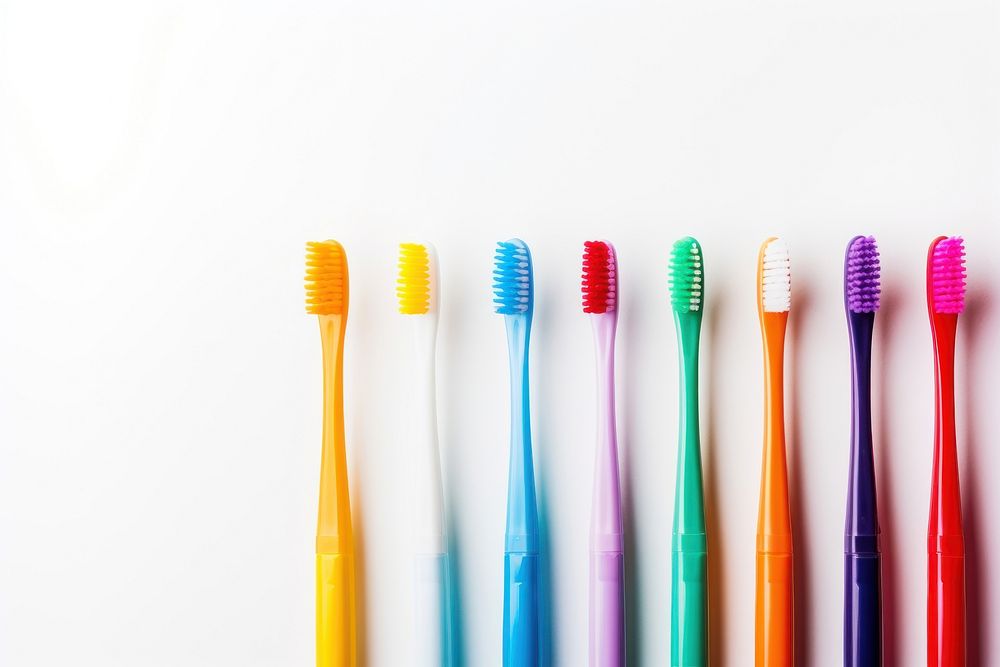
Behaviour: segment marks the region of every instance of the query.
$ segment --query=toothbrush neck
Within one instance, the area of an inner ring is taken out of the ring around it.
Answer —
[[[419,553],[439,554],[446,552],[444,507],[437,425],[435,373],[436,322],[430,315],[410,316],[413,333],[413,378],[411,383],[413,400],[413,428],[411,432],[415,441],[413,449],[411,478],[413,482],[412,529],[415,551]]]
[[[700,436],[699,429],[699,376],[698,371],[700,340],[701,318],[693,315],[675,313],[674,317],[678,340],[680,383],[681,416],[683,428],[696,442]]]
[[[510,401],[511,424],[510,429],[510,456],[509,467],[506,548],[507,552],[528,553],[538,553],[537,507],[531,445],[529,397],[528,388],[528,349],[531,319],[529,315],[505,316],[509,351],[511,396]]]
[[[852,417],[849,489],[845,533],[848,539],[845,548],[849,553],[868,552],[877,552],[876,538],[879,532],[877,513],[876,486],[874,462],[871,408],[871,368],[874,313],[849,313],[852,371]]]
[[[762,316],[765,368],[765,429],[758,531],[758,550],[767,553],[792,553],[791,526],[788,500],[787,465],[786,461],[783,398],[784,343],[787,313],[767,313]]]
[[[353,547],[353,537],[349,499],[344,427],[343,382],[343,355],[344,323],[343,316],[333,315],[319,316],[322,346],[324,403],[323,410],[322,458],[321,462],[317,540],[317,553],[348,553]]]
[[[939,536],[962,536],[962,520],[955,417],[954,369],[957,315],[951,314],[932,314],[935,356],[935,453],[934,457],[931,512],[929,534]],[[941,552],[950,552],[952,556],[962,551],[962,547],[949,544],[939,544],[936,549]]]
[[[764,339],[765,375],[765,389],[767,400],[767,407],[765,424],[767,443],[771,444],[780,445],[783,450],[785,437],[784,428],[784,367],[785,315],[781,314],[780,326],[772,326],[767,329]]]
[[[693,313],[679,313],[675,311],[674,318],[678,342],[680,420],[673,525],[674,536],[705,536],[705,518],[703,496],[703,484],[700,447],[698,366],[701,322],[701,317]],[[692,538],[687,538],[686,544],[690,547]]]
[[[614,354],[617,315],[613,312],[591,316],[596,352],[597,384],[597,428],[591,522],[591,549],[596,552],[608,552],[619,553],[623,551],[622,525],[615,411]]]

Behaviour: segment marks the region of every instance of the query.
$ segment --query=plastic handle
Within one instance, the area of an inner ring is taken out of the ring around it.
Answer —
[[[350,556],[339,554],[318,554],[316,562],[317,566],[317,611],[316,615],[317,623],[317,667],[356,667],[357,657],[354,622],[354,566]]]
[[[934,313],[932,297],[934,248],[943,237],[939,237],[932,243],[928,253],[928,303],[935,355],[935,432],[933,474],[928,536],[928,590],[927,607],[928,666],[933,667],[963,667],[966,663],[965,625],[965,609],[964,542],[955,416],[954,362],[958,315],[953,313]]]
[[[757,553],[756,607],[756,667],[790,667],[795,664],[793,660],[794,615],[793,610],[793,560],[791,554]]]
[[[965,627],[965,575],[964,558],[944,555],[938,553],[931,555],[929,566],[928,614],[928,665],[932,667],[963,667],[966,663]]]
[[[449,667],[452,663],[450,627],[450,593],[448,589],[448,558],[446,554],[416,555],[414,563],[414,589],[415,646],[412,662],[413,667]]]
[[[845,626],[844,663],[845,667],[880,667],[882,663],[881,620],[881,560],[879,554],[848,554],[845,558]]]
[[[882,662],[881,585],[877,499],[872,430],[871,399],[871,359],[874,313],[853,313],[848,310],[852,365],[852,415],[850,473],[845,528],[844,653],[844,667],[879,667]]]
[[[671,661],[672,667],[704,667],[708,665],[708,624],[707,620],[708,608],[707,555],[703,549],[701,553],[675,551],[673,553],[672,566]]]
[[[708,620],[707,549],[700,442],[698,366],[701,314],[674,312],[674,317],[678,340],[680,379],[680,414],[673,529],[671,626],[671,663],[673,667],[706,666],[708,662]]]
[[[793,567],[792,542],[785,450],[783,398],[783,346],[788,313],[761,312],[765,359],[765,432],[757,541],[755,663],[757,667],[789,667],[794,664]]]
[[[591,518],[590,601],[590,617],[589,664],[593,667],[623,667],[625,659],[623,537],[615,410],[614,356],[616,313],[610,312],[591,316],[595,340],[597,368],[597,429]]]
[[[590,562],[591,592],[590,621],[590,667],[623,667],[625,663],[624,584],[623,553],[592,553]]]
[[[536,667],[540,664],[539,625],[539,558],[537,554],[506,553],[505,558],[505,582],[503,663],[504,667]]]

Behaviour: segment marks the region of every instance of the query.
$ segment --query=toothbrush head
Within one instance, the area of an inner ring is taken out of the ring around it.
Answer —
[[[966,285],[965,252],[963,239],[959,237],[941,237],[932,243],[928,264],[928,297],[933,312],[940,314],[960,314],[964,308]]]
[[[433,288],[433,249],[427,245],[412,243],[402,243],[399,247],[399,260],[398,264],[399,274],[396,291],[399,304],[399,313],[407,315],[426,315],[432,310]]]
[[[764,242],[761,250],[758,269],[759,285],[759,296],[760,304],[764,313],[781,313],[790,311],[791,300],[790,261],[787,245],[780,238],[771,238]]]
[[[880,302],[880,263],[878,247],[874,237],[857,236],[849,242],[845,265],[845,299],[850,313],[873,313],[879,310]]]
[[[522,315],[531,314],[533,303],[533,284],[531,258],[526,244],[517,238],[512,240],[498,243],[494,258],[495,262],[493,274],[494,308],[497,313],[505,315]]]
[[[306,248],[306,271],[305,278],[306,300],[306,313],[318,315],[345,315],[348,308],[348,296],[349,286],[346,254],[341,244],[333,240],[319,242],[308,242]]]
[[[691,237],[684,237],[673,244],[669,262],[669,281],[671,304],[676,313],[700,313],[703,308],[704,270],[702,250],[698,241]]]
[[[611,244],[601,241],[585,241],[582,265],[582,298],[583,312],[589,314],[601,314],[616,311],[617,301],[617,264],[615,251]]]

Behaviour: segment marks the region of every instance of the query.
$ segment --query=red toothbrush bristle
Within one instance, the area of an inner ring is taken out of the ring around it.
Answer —
[[[599,314],[615,310],[616,300],[616,279],[615,260],[613,252],[608,244],[598,241],[587,241],[584,245],[582,285],[582,301],[584,313]]]

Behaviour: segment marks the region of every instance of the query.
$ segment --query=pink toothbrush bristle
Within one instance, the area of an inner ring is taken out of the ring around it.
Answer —
[[[853,313],[867,313],[876,312],[880,305],[880,265],[878,248],[874,236],[856,238],[851,244],[848,255],[846,283],[848,307]]]
[[[932,266],[932,295],[934,312],[948,314],[956,314],[961,313],[964,307],[966,283],[965,252],[964,243],[961,237],[950,237],[937,243],[933,251]]]
[[[616,307],[616,264],[613,250],[609,244],[599,241],[587,241],[584,245],[582,282],[583,309],[584,313],[597,314],[614,311]]]

